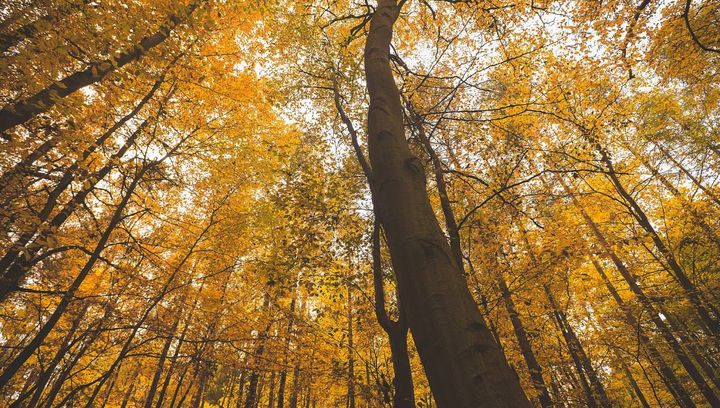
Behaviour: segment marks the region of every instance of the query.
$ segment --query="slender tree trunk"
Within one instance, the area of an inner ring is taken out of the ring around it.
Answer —
[[[74,73],[60,80],[54,82],[50,85],[29,98],[4,107],[0,112],[0,133],[9,139],[5,131],[26,122],[41,113],[48,111],[59,101],[82,88],[101,81],[108,75],[118,69],[142,57],[146,52],[165,41],[176,26],[188,19],[199,4],[197,2],[193,2],[178,13],[170,16],[157,32],[141,39],[139,43],[123,51],[117,56],[105,61],[90,64],[86,69]]]
[[[642,165],[649,170],[673,196],[682,201],[692,217],[700,226],[707,238],[714,242],[720,249],[720,236],[718,236],[716,232],[706,221],[702,215],[695,210],[681,192],[662,174],[641,155],[634,149],[628,146],[625,147],[638,159],[644,164]]]
[[[538,393],[538,397],[540,404],[543,408],[549,408],[553,407],[553,403],[551,399],[545,382],[542,375],[542,368],[538,362],[531,345],[524,327],[517,311],[509,289],[505,281],[501,275],[497,273],[497,282],[503,298],[506,309],[510,317],[514,332],[519,344],[521,352],[528,368],[531,380]]]
[[[287,378],[287,372],[288,356],[290,348],[293,329],[296,300],[296,296],[293,296],[290,305],[288,324],[286,336],[285,347],[283,351],[283,362],[280,374],[277,395],[277,408],[284,408],[284,397]]]
[[[179,392],[182,387],[184,383],[183,381],[187,373],[190,366],[189,363],[183,370],[178,380],[169,405],[170,408],[174,408],[175,407],[175,403],[179,394]],[[193,380],[194,382],[194,377]]]
[[[407,345],[407,330],[394,328],[389,336],[390,347],[391,349],[393,369],[394,371],[393,386],[395,390],[393,404],[393,408],[411,408],[415,407],[414,389]]]
[[[258,384],[260,377],[260,373],[257,369],[252,372],[250,376],[245,404],[245,408],[254,408],[256,403],[256,399],[258,399]],[[259,343],[255,353],[255,363],[259,366],[262,361],[264,353],[266,339],[272,324],[272,319],[266,326],[264,331],[260,333],[258,337]],[[265,309],[269,303],[269,298],[266,296],[264,303],[263,309]]]
[[[611,259],[629,286],[631,290],[636,296],[654,324],[658,327],[662,336],[674,352],[680,362],[711,405],[720,405],[720,402],[690,359],[687,354],[653,306],[651,301],[645,294],[638,284],[636,277],[632,275],[625,265],[615,253],[595,223],[589,216],[574,196],[570,192],[568,187],[562,179],[558,178],[565,191],[569,194],[571,199],[580,212],[585,222],[591,230],[597,241],[603,250]],[[676,388],[686,406],[694,406],[691,399],[686,396],[682,396],[682,389]]]
[[[54,381],[52,386],[48,392],[47,396],[43,402],[37,404],[37,406],[41,406],[45,408],[50,408],[68,379],[71,375],[72,371],[86,354],[90,347],[98,338],[102,329],[101,324],[104,319],[100,319],[96,324],[92,326],[81,335],[80,346],[66,365],[62,368]],[[106,317],[109,310],[109,308],[106,313]]]
[[[552,391],[552,399],[558,402],[554,406],[561,408],[567,407],[564,400],[564,393],[561,392],[559,385],[559,381],[556,374],[550,369],[550,387]]]
[[[78,206],[82,205],[88,195],[95,190],[96,184],[106,176],[115,167],[114,159],[119,159],[132,145],[146,125],[147,121],[142,123],[125,142],[122,148],[113,156],[109,162],[96,173],[93,183],[76,193],[60,212],[55,215],[47,225],[42,225],[47,221],[56,205],[60,195],[71,183],[73,177],[64,178],[59,185],[54,188],[47,200],[45,205],[38,215],[38,225],[33,229],[22,234],[18,240],[13,246],[0,260],[0,302],[4,301],[8,295],[17,290],[26,273],[33,265],[34,258],[43,247],[38,242],[47,237],[49,233],[63,225]],[[47,228],[40,230],[41,225]]]
[[[193,408],[199,408],[204,405],[203,403],[205,396],[207,385],[210,378],[210,369],[207,365],[201,362],[199,366],[200,373],[199,376],[199,383],[195,393],[191,400],[190,406]]]
[[[397,321],[392,321],[386,312],[382,269],[380,224],[376,221],[374,225],[372,236],[372,246],[373,276],[375,303],[375,312],[378,322],[388,336],[390,345],[394,376],[393,385],[395,390],[393,404],[393,408],[415,408],[414,388],[407,346],[407,327],[405,315],[402,306],[398,303],[399,316]]]
[[[519,384],[519,380],[510,368],[486,326],[468,289],[467,284],[432,210],[425,186],[425,173],[421,161],[412,155],[404,135],[403,116],[400,98],[389,63],[389,54],[393,25],[401,10],[394,0],[380,0],[372,17],[364,53],[366,78],[370,102],[368,113],[368,146],[373,180],[371,187],[376,212],[387,234],[388,245],[410,328],[432,390],[440,408],[471,408],[530,407],[529,403]]]
[[[187,388],[186,388],[178,402],[177,407],[183,407],[186,399],[190,392],[193,388],[195,381],[201,374],[201,369],[202,360],[201,362],[200,357],[201,352],[199,351],[195,357],[196,359],[195,363],[192,377],[188,384]],[[183,384],[182,382],[179,382],[176,389],[176,395],[181,388]],[[175,395],[170,408],[174,407]]]
[[[112,377],[111,381],[107,388],[106,389],[102,399],[102,404],[98,407],[103,408],[107,405],[107,404],[109,400],[113,390],[116,384],[119,373],[116,371]]]
[[[545,285],[544,289],[553,310],[553,313],[564,337],[571,355],[575,363],[584,388],[588,397],[588,403],[592,406],[611,407],[612,405],[600,380],[574,330],[567,320],[564,311],[560,309],[551,292],[549,287]],[[585,377],[589,381],[589,385],[586,381]]]
[[[347,328],[348,340],[347,344],[348,360],[347,383],[347,397],[346,408],[356,408],[355,393],[354,357],[353,321],[352,287],[348,277],[347,290],[347,300],[348,304],[347,309]]]
[[[720,205],[720,198],[711,190],[703,185],[703,183],[688,170],[679,162],[659,143],[653,141],[652,143],[661,151],[666,158],[667,158],[687,176],[693,183],[695,185],[707,195],[715,204]]]
[[[28,269],[34,264],[34,258],[43,247],[37,243],[48,237],[49,231],[57,230],[73,213],[77,207],[83,204],[87,196],[94,191],[97,184],[102,180],[116,167],[118,162],[132,146],[148,124],[149,120],[145,119],[124,142],[122,146],[111,156],[107,163],[94,173],[85,177],[89,184],[76,193],[64,207],[45,225],[58,203],[59,198],[70,186],[80,172],[81,165],[119,129],[138,114],[143,107],[150,101],[165,79],[160,78],[132,111],[127,114],[96,139],[66,171],[56,186],[50,191],[43,207],[39,210],[34,228],[24,232],[0,260],[0,302],[4,300],[12,291],[16,290]],[[17,173],[23,169],[10,170]],[[169,92],[166,98],[173,93]]]
[[[186,332],[188,325],[186,324],[178,340],[178,343],[173,353],[169,367],[162,386],[160,390],[155,408],[161,408],[162,406],[174,372],[174,370],[178,360],[180,351],[184,342]]]
[[[243,406],[243,399],[245,386],[246,378],[246,373],[243,369],[243,371],[240,376],[239,384],[238,389],[238,397],[236,407],[238,408],[242,408]]]
[[[689,338],[685,330],[678,326],[677,317],[666,311],[661,305],[658,310],[666,317],[666,321],[669,325],[674,334],[678,337],[687,350],[688,354],[698,365],[715,387],[715,389],[720,390],[720,376],[717,375],[706,359],[704,354],[695,346],[695,341]]]
[[[149,387],[148,394],[145,401],[144,408],[151,408],[154,398],[162,373],[165,361],[176,332],[181,318],[179,316],[168,333],[167,338],[163,346],[152,381]]]
[[[73,282],[67,290],[53,313],[43,325],[37,334],[7,366],[0,375],[0,389],[5,386],[30,356],[37,350],[58,321],[74,297],[75,293],[94,266],[116,226],[118,225],[123,217],[124,210],[140,180],[149,167],[145,166],[135,177],[127,189],[123,198],[116,208],[109,223],[87,262]]]
[[[408,101],[408,109],[420,139],[431,160],[433,167],[433,172],[440,200],[441,208],[443,213],[450,246],[460,271],[465,274],[462,251],[458,225],[452,209],[445,180],[442,162],[437,154],[424,130],[422,117],[419,113],[415,111],[414,106]]]
[[[87,308],[86,306],[74,319],[69,330],[63,338],[57,351],[53,358],[48,365],[36,380],[34,393],[31,399],[26,406],[33,407],[37,404],[50,378],[61,361],[74,345],[73,337],[77,330]],[[10,408],[19,407],[27,396],[30,394],[26,393],[24,397],[22,396],[13,403]]]
[[[705,307],[701,295],[695,286],[690,280],[670,249],[665,244],[642,209],[636,201],[626,190],[619,179],[616,173],[608,152],[598,144],[597,148],[601,155],[602,161],[606,165],[608,175],[618,193],[623,197],[637,222],[649,235],[653,241],[656,247],[667,263],[670,269],[671,274],[681,286],[700,318],[704,328],[710,337],[720,336],[720,326],[717,321],[713,319]],[[716,403],[720,406],[720,399]]]
[[[289,408],[298,408],[298,396],[300,384],[300,369],[299,364],[296,364],[293,371],[293,383],[290,397],[289,402]]]
[[[652,408],[646,399],[644,394],[629,369],[627,365],[624,361],[620,360],[620,364],[624,374],[631,386],[634,392],[643,408]]]
[[[624,315],[629,327],[636,331],[642,346],[646,349],[648,356],[655,367],[657,367],[661,376],[666,382],[669,389],[675,398],[679,406],[687,406],[691,407],[695,406],[686,389],[678,379],[673,371],[648,337],[640,324],[632,313],[629,307],[623,300],[597,260],[593,258],[592,262],[596,270],[610,293]]]
[[[132,381],[140,370],[140,366],[138,365],[133,372],[133,373],[130,377],[131,382],[129,387],[126,392],[123,398],[123,401],[120,408],[126,408],[135,391],[136,383],[135,381]]]
[[[268,407],[269,408],[274,408],[275,396],[275,384],[276,372],[272,370],[269,382]]]

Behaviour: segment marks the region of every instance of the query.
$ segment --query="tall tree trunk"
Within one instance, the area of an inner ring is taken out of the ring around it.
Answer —
[[[171,362],[169,367],[159,394],[157,403],[155,408],[161,408],[163,404],[173,373],[183,345],[185,337],[194,313],[197,308],[200,296],[205,286],[206,280],[203,280],[194,298],[193,304],[187,316],[186,322],[180,335],[172,357],[171,358]],[[178,383],[181,383],[186,372],[184,370]],[[173,403],[175,399],[173,396]]]
[[[246,377],[246,372],[247,371],[243,370],[240,376],[238,388],[238,395],[236,407],[238,408],[242,408],[243,406],[243,399],[245,387]]]
[[[672,154],[665,149],[660,142],[651,141],[663,154],[667,158],[687,176],[693,183],[696,186],[706,194],[715,204],[720,205],[720,198],[713,191],[708,188],[694,175],[672,156]]]
[[[167,335],[167,337],[160,354],[155,372],[151,383],[149,387],[148,394],[145,401],[144,408],[151,408],[160,379],[167,356],[181,319],[180,319],[179,315]]]
[[[54,311],[35,336],[6,367],[0,375],[0,389],[5,386],[30,356],[37,350],[58,321],[74,297],[75,293],[94,266],[104,249],[106,244],[115,228],[122,220],[124,210],[138,184],[149,167],[145,165],[135,177],[126,191],[121,201],[117,206],[113,214],[109,223],[87,262],[65,293]]]
[[[149,123],[147,118],[139,125],[135,129],[106,163],[93,173],[81,180],[89,183],[76,193],[72,197],[59,212],[49,219],[58,204],[58,200],[80,173],[81,165],[119,129],[138,114],[143,107],[150,101],[165,79],[161,78],[157,80],[153,86],[135,107],[95,140],[65,172],[59,182],[50,192],[42,208],[38,211],[37,219],[33,228],[26,231],[15,241],[13,245],[0,260],[0,301],[2,301],[18,287],[27,270],[35,263],[34,259],[43,246],[37,243],[48,237],[50,231],[57,230],[73,213],[77,207],[83,204],[87,196],[95,190],[97,184],[102,180],[116,167],[117,163],[134,144],[137,139]],[[174,92],[170,91],[164,98],[170,97]],[[14,169],[10,171],[23,171]]]
[[[101,81],[108,75],[118,69],[142,57],[146,52],[165,41],[176,26],[188,19],[195,9],[199,6],[199,2],[193,2],[178,13],[169,16],[166,22],[153,34],[142,38],[139,43],[123,51],[117,56],[101,62],[92,63],[86,68],[53,83],[29,98],[4,107],[0,112],[0,134],[9,139],[5,131],[26,122],[41,113],[48,111],[59,101],[73,93],[85,87]]]
[[[695,210],[682,193],[672,184],[668,178],[664,175],[639,153],[634,149],[629,146],[625,147],[651,172],[654,177],[658,179],[661,183],[673,196],[681,201],[687,209],[692,217],[700,226],[707,238],[713,241],[720,249],[720,237],[717,233],[706,221],[702,215]]]
[[[394,0],[380,0],[371,20],[364,54],[366,78],[370,102],[368,113],[368,147],[373,179],[371,187],[376,212],[387,234],[388,244],[408,322],[435,398],[441,408],[491,408],[509,407],[518,408],[530,406],[515,374],[510,368],[491,335],[468,289],[467,284],[432,210],[425,186],[425,174],[421,161],[411,153],[404,134],[402,107],[389,62],[389,53],[394,23],[400,11]]]
[[[41,372],[35,383],[35,390],[31,399],[25,407],[34,407],[38,402],[50,378],[61,361],[75,344],[72,340],[87,309],[86,305],[77,315],[73,320],[70,328],[63,338],[56,353],[43,372]],[[29,392],[24,395],[22,395],[12,404],[10,408],[19,407],[27,396],[29,396]],[[83,338],[84,334],[78,337]]]
[[[668,326],[661,318],[650,300],[639,286],[637,278],[630,272],[614,251],[603,235],[599,228],[571,192],[562,178],[557,178],[564,189],[580,212],[585,222],[592,232],[603,251],[609,256],[624,279],[641,304],[645,311],[648,313],[651,320],[658,328],[662,336],[674,352],[680,362],[711,405],[720,405],[720,401],[710,388]],[[686,406],[694,406],[689,397],[682,396],[682,398]],[[681,395],[682,393],[681,389],[675,388]]]
[[[545,382],[542,373],[542,368],[538,362],[524,327],[517,311],[509,289],[501,274],[496,272],[497,282],[503,298],[505,306],[510,318],[516,338],[520,347],[520,350],[527,365],[531,380],[538,393],[538,397],[540,404],[543,408],[549,408],[553,407],[553,403],[551,399]]]
[[[300,367],[297,362],[293,371],[293,383],[290,397],[289,402],[289,408],[298,408],[298,397],[300,385]]]
[[[560,309],[549,287],[544,284],[544,289],[558,325],[565,340],[571,355],[576,365],[583,386],[588,397],[588,403],[592,406],[607,407],[611,407],[612,405],[600,380],[584,348],[580,342],[574,330],[568,321],[564,311]],[[585,381],[586,377],[589,384]]]
[[[372,246],[373,276],[376,319],[388,336],[390,345],[394,376],[393,385],[395,390],[393,402],[393,408],[415,408],[414,388],[407,346],[407,327],[405,315],[402,305],[398,304],[399,316],[397,321],[392,321],[386,312],[382,269],[380,224],[376,220],[372,234]]]
[[[455,261],[464,276],[465,271],[458,225],[452,209],[444,176],[444,172],[442,162],[432,145],[424,129],[422,116],[417,112],[412,104],[408,101],[407,103],[409,114],[418,133],[418,135],[430,159],[433,166],[433,172],[440,200],[441,208],[443,213],[450,246],[455,258]]]
[[[135,389],[137,383],[134,381],[132,381],[140,370],[140,365],[138,365],[133,372],[133,373],[130,377],[131,382],[129,387],[124,395],[122,404],[121,404],[120,408],[126,408],[131,398],[134,393]]]
[[[270,408],[274,408],[275,396],[275,384],[276,372],[272,370],[269,382],[269,386],[268,403],[267,407]]]
[[[354,362],[355,364],[354,356],[355,350],[354,350],[353,327],[353,313],[352,290],[352,286],[348,276],[347,289],[347,300],[348,304],[347,309],[347,344],[348,360],[347,383],[347,397],[346,408],[356,408],[355,387]]]
[[[175,407],[175,403],[177,400],[177,398],[184,382],[183,381],[190,367],[189,363],[183,370],[178,380],[169,405],[170,408],[174,408]],[[194,376],[196,374],[193,374],[193,380],[189,382],[192,384],[194,380]],[[183,399],[184,401],[184,397],[182,397]]]
[[[606,287],[624,315],[629,327],[636,331],[641,344],[647,351],[648,356],[653,365],[657,367],[662,378],[666,381],[669,389],[675,398],[679,406],[695,406],[689,394],[665,360],[662,355],[657,349],[648,337],[640,324],[632,313],[629,307],[623,300],[597,260],[593,258],[592,262],[596,270],[603,281]]]
[[[698,365],[715,387],[716,390],[720,390],[720,377],[709,363],[710,360],[706,358],[706,355],[698,349],[694,340],[688,337],[687,331],[679,326],[677,319],[677,317],[667,311],[660,304],[659,311],[666,317],[666,321],[675,335],[679,338],[681,342],[685,347],[689,355]]]
[[[81,345],[78,350],[74,353],[70,359],[59,372],[46,396],[45,400],[37,405],[46,408],[52,407],[55,400],[59,394],[63,386],[71,375],[73,370],[84,356],[94,342],[99,338],[102,331],[102,325],[104,318],[97,321],[96,324],[87,329],[81,336],[79,342]],[[108,315],[109,309],[107,309],[105,316]]]
[[[250,376],[245,404],[245,408],[254,408],[259,395],[257,391],[258,389],[258,384],[260,377],[260,372],[256,369],[252,371]],[[255,354],[255,360],[256,366],[260,364],[263,358],[266,338],[271,328],[272,320],[270,320],[265,328],[265,330],[259,334],[258,338],[259,342]],[[266,309],[269,303],[269,297],[266,295],[264,302],[263,309]]]
[[[200,361],[199,369],[200,373],[198,374],[199,380],[198,386],[191,400],[190,407],[194,408],[198,408],[202,407],[205,396],[207,385],[211,374],[209,365]]]
[[[289,311],[289,316],[286,336],[285,347],[283,350],[283,362],[280,374],[277,395],[277,408],[284,408],[284,404],[285,390],[287,378],[287,370],[288,358],[292,337],[295,313],[296,300],[296,296],[294,295],[291,301]]]
[[[642,391],[627,365],[623,360],[619,360],[622,370],[625,376],[629,382],[634,392],[643,408],[651,408],[651,407]]]
[[[707,331],[710,337],[720,336],[720,325],[717,320],[712,317],[705,307],[701,294],[687,276],[684,270],[679,264],[671,250],[667,247],[638,203],[627,191],[619,179],[615,171],[613,163],[606,149],[597,144],[597,148],[600,153],[602,162],[607,167],[607,174],[616,190],[622,197],[625,201],[631,213],[641,227],[646,231],[653,241],[657,249],[665,260],[669,267],[671,274],[680,285],[684,291],[699,316],[700,316],[703,328]],[[720,406],[720,400],[716,403]]]

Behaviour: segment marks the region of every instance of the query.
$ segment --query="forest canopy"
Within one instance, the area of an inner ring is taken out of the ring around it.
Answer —
[[[720,407],[720,3],[713,0],[78,0],[4,0],[0,5],[0,406],[16,408],[113,407],[331,408]]]

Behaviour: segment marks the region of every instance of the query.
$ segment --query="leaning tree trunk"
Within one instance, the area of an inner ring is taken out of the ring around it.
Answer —
[[[396,322],[391,320],[385,308],[385,299],[382,272],[380,229],[380,224],[376,220],[372,235],[372,251],[374,294],[375,300],[375,313],[379,324],[388,336],[394,373],[393,384],[395,391],[393,398],[393,408],[415,408],[414,387],[407,345],[407,334],[408,330],[404,311],[398,302],[399,316]]]
[[[399,94],[389,63],[389,54],[393,25],[401,9],[394,0],[380,0],[372,17],[364,55],[366,79],[370,101],[368,112],[368,148],[373,173],[372,194],[378,217],[385,229],[402,302],[407,313],[407,319],[432,390],[440,408],[530,407],[529,403],[520,386],[519,381],[492,337],[468,289],[467,284],[439,225],[427,196],[425,174],[421,161],[411,153],[404,134],[403,115]]]
[[[52,108],[58,101],[85,87],[99,82],[116,70],[141,58],[146,52],[164,42],[178,25],[187,20],[198,6],[199,2],[193,2],[176,14],[170,15],[164,24],[154,33],[143,38],[136,44],[124,50],[116,56],[100,62],[93,63],[84,69],[73,73],[55,82],[26,99],[4,107],[0,111],[0,133],[4,138],[9,139],[8,135],[1,133],[18,125],[25,123],[37,115],[45,112]]]
[[[536,357],[524,326],[517,310],[509,289],[503,277],[498,272],[497,277],[497,282],[503,298],[505,306],[510,318],[516,338],[520,347],[520,350],[526,363],[532,383],[538,393],[538,397],[541,407],[546,408],[550,408],[554,406],[542,374],[542,369]]]
[[[613,262],[649,317],[659,330],[661,335],[670,347],[688,374],[701,391],[706,400],[713,405],[720,405],[720,401],[693,363],[688,355],[668,326],[659,316],[659,314],[648,297],[639,285],[638,280],[628,269],[620,259],[607,241],[597,225],[587,213],[580,203],[570,191],[563,179],[557,178],[561,185],[581,214],[586,224],[591,230],[600,246]],[[693,402],[688,396],[683,397],[686,406],[693,406]],[[675,389],[681,393],[680,388]]]
[[[76,292],[97,261],[100,257],[112,233],[122,220],[124,211],[142,177],[149,167],[144,167],[132,181],[121,201],[116,208],[107,227],[85,265],[61,299],[57,307],[40,329],[33,339],[23,348],[5,368],[0,377],[0,388],[4,387],[11,379],[19,369],[32,355],[38,349],[60,318],[73,299]]]

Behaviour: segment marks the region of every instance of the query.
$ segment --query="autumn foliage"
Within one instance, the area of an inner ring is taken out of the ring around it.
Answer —
[[[8,0],[0,5],[0,407],[188,407],[298,408],[720,407],[720,2],[709,0],[638,1],[323,0],[311,1],[239,0]]]

